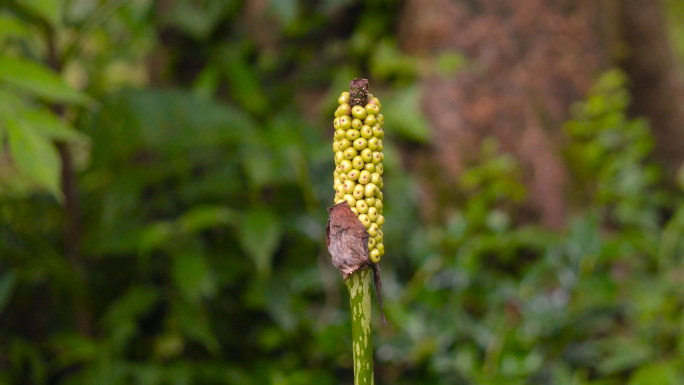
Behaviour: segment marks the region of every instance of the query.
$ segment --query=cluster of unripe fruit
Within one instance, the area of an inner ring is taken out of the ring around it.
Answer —
[[[372,263],[378,263],[384,254],[383,234],[382,229],[385,219],[383,215],[383,181],[382,177],[384,156],[382,140],[384,136],[384,118],[380,111],[381,104],[378,99],[368,93],[366,106],[359,105],[351,106],[350,102],[356,96],[344,91],[338,99],[339,106],[335,112],[334,126],[335,130],[333,148],[336,167],[334,174],[335,204],[346,201],[366,229],[370,236],[368,242],[369,257]]]

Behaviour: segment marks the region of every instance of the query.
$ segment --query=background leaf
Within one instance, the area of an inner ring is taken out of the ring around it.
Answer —
[[[269,275],[271,268],[272,258],[280,239],[282,230],[278,217],[271,211],[266,209],[256,208],[245,213],[242,218],[239,226],[240,234],[240,240],[244,248],[253,260],[259,274],[264,275]]]
[[[7,303],[11,297],[16,281],[16,276],[13,271],[9,271],[4,273],[0,278],[0,314],[2,313]]]
[[[75,90],[67,84],[56,74],[44,66],[25,59],[19,59],[4,55],[0,55],[0,82],[4,82],[51,101],[58,102],[72,103],[84,105],[93,105],[94,101],[82,93]]]
[[[6,121],[6,125],[8,132],[8,142],[12,157],[18,169],[34,182],[47,190],[60,201],[62,200],[62,194],[60,186],[60,180],[61,161],[56,149],[49,139],[38,134],[33,129],[26,121],[10,119]]]
[[[63,4],[63,0],[15,0],[18,5],[47,21],[53,26],[57,26],[61,24]]]

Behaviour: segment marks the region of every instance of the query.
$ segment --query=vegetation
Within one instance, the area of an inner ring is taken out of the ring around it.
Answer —
[[[326,208],[332,203],[330,143],[336,132],[330,122],[339,92],[355,77],[369,78],[386,116],[383,239],[388,255],[382,262],[387,327],[373,327],[376,382],[391,384],[452,384],[657,385],[684,383],[684,199],[684,172],[670,172],[658,149],[667,140],[656,121],[633,113],[631,99],[648,95],[632,83],[632,68],[603,68],[587,82],[587,93],[566,92],[555,83],[538,86],[561,99],[575,97],[567,108],[551,96],[519,91],[497,60],[509,60],[493,42],[476,54],[463,50],[410,51],[410,38],[420,38],[420,28],[400,37],[413,1],[293,1],[11,0],[0,7],[0,384],[353,384],[351,327],[346,291],[325,247]],[[558,161],[567,171],[562,200],[567,201],[567,220],[559,227],[546,226],[534,203],[548,199],[530,179],[545,169],[529,166],[534,160],[548,166],[543,150],[524,157],[504,139],[522,132],[488,130],[489,119],[506,128],[515,121],[497,117],[498,106],[510,113],[535,111],[506,100],[538,95],[539,125],[554,135]],[[447,112],[467,117],[458,128],[476,127],[486,134],[468,159],[450,164],[442,146],[450,143],[434,110],[455,94],[432,92],[426,85],[480,84],[480,80],[501,84],[499,100],[480,88],[483,99],[465,109],[447,107]],[[680,2],[665,1],[673,50],[681,56],[683,40]],[[503,34],[473,34],[472,41]],[[522,40],[529,23],[517,23]],[[533,9],[544,0],[519,2]],[[479,30],[496,28],[485,18]]]

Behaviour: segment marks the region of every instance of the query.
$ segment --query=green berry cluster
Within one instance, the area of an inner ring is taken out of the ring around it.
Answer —
[[[380,111],[381,105],[378,99],[368,93],[366,106],[350,104],[352,97],[349,92],[343,92],[338,100],[339,106],[335,112],[334,126],[335,130],[333,148],[336,167],[334,174],[335,204],[346,201],[365,227],[370,236],[368,242],[369,255],[371,262],[378,263],[384,254],[383,233],[382,229],[385,219],[383,215],[383,178],[382,180],[384,155],[382,142],[384,135],[384,118]]]

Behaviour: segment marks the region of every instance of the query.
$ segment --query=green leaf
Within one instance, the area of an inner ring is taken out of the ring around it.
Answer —
[[[35,109],[37,110],[25,110],[18,113],[19,117],[32,127],[33,130],[41,135],[54,140],[69,142],[88,142],[88,137],[77,130],[69,124],[65,122],[49,111]]]
[[[63,7],[62,5],[62,1],[58,0],[15,0],[18,5],[35,15],[47,21],[54,26],[61,24],[62,16],[61,11]]]
[[[164,153],[177,158],[180,151],[195,150],[252,141],[255,137],[256,123],[244,112],[231,106],[201,99],[184,92],[138,90],[126,90],[113,95],[103,103],[98,123],[91,134],[93,144],[92,161],[95,166],[118,164],[142,150]]]
[[[234,211],[226,207],[218,206],[201,206],[190,209],[179,218],[178,222],[183,230],[190,232],[196,232],[222,225],[233,223],[236,215]]]
[[[386,124],[384,128],[388,136],[392,136],[396,134],[410,140],[420,143],[424,143],[430,140],[430,131],[428,123],[422,112],[420,105],[420,94],[417,87],[409,87],[400,90],[393,94],[381,100],[382,104],[381,112],[385,119]]]
[[[51,345],[60,352],[56,360],[61,368],[66,368],[73,365],[91,361],[97,357],[99,353],[98,346],[89,338],[74,332],[66,332],[68,333],[58,334],[51,339]]]
[[[61,201],[63,197],[60,187],[60,179],[61,161],[56,149],[47,137],[42,136],[35,132],[31,126],[24,121],[15,119],[8,119],[6,122],[6,127],[8,131],[9,145],[13,160],[19,170],[34,182],[54,195],[57,199]]]
[[[204,256],[200,254],[183,254],[174,256],[172,273],[175,284],[187,299],[192,302],[198,301],[203,297],[207,297],[213,295],[216,291],[216,281]]]
[[[2,13],[4,14],[0,14],[0,43],[3,43],[7,38],[12,37],[25,37],[29,35],[30,31],[28,25],[24,22],[18,19],[7,13]]]
[[[225,48],[221,59],[226,76],[231,88],[232,97],[248,111],[256,115],[263,115],[268,108],[268,100],[262,88],[254,66],[247,62],[242,51],[246,51],[238,46],[233,45]]]
[[[127,290],[127,292],[110,304],[103,318],[103,323],[105,330],[109,333],[108,340],[113,344],[115,349],[124,349],[130,338],[134,336],[138,327],[137,322],[138,318],[151,310],[153,306],[157,304],[159,299],[159,294],[154,288],[141,286],[133,286]]]
[[[186,301],[174,301],[173,310],[174,318],[176,318],[180,328],[187,337],[203,345],[210,353],[214,354],[220,351],[220,346],[212,329],[207,315],[204,309],[199,302],[195,302],[191,303]]]
[[[604,342],[604,345],[609,354],[600,361],[597,368],[600,373],[605,374],[611,374],[637,367],[651,359],[653,356],[653,348],[650,346],[638,340],[630,338],[624,338],[616,337]]]
[[[221,21],[228,7],[230,2],[214,1],[208,1],[192,2],[180,1],[180,2],[171,2],[167,8],[171,8],[162,14],[165,16],[165,24],[168,23],[186,33],[199,40],[206,39]]]
[[[378,79],[389,79],[394,77],[406,79],[412,79],[418,71],[418,61],[413,57],[404,54],[400,50],[396,41],[392,39],[384,39],[377,43],[370,58],[370,70],[373,78]],[[385,103],[381,100],[384,106]]]
[[[91,105],[95,102],[84,94],[74,89],[62,80],[59,75],[50,70],[46,67],[28,60],[4,56],[0,56],[0,82],[4,82],[32,93],[47,100],[57,102],[71,103],[83,105]]]
[[[166,221],[160,221],[149,225],[140,231],[139,238],[137,243],[139,252],[145,254],[150,252],[158,248],[162,248],[172,237],[176,235],[174,223]]]
[[[682,379],[678,374],[677,366],[675,362],[667,362],[663,363],[654,363],[646,365],[638,369],[630,379],[628,385],[666,385],[682,383]]]
[[[0,314],[10,298],[15,285],[16,280],[16,276],[13,271],[9,271],[3,275],[0,279]]]
[[[244,214],[240,227],[240,240],[245,250],[253,260],[260,275],[264,276],[270,273],[272,258],[281,236],[282,231],[280,223],[277,217],[272,211],[264,209],[253,209]]]

